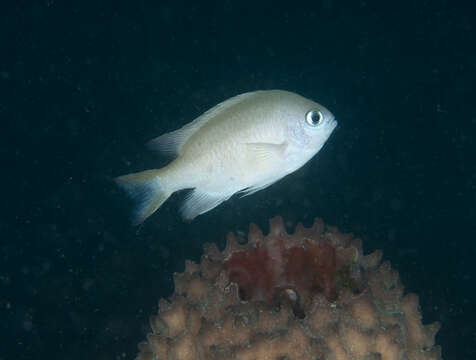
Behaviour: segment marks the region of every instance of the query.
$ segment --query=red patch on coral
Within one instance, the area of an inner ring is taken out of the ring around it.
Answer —
[[[313,243],[306,241],[304,246],[286,248],[285,240],[281,238],[267,241],[249,249],[233,253],[224,263],[224,267],[228,272],[229,280],[238,284],[240,291],[240,295],[243,300],[263,300],[271,303],[280,290],[291,288],[302,298],[318,293],[323,293],[330,301],[336,298],[335,282],[336,266],[336,252],[334,247],[327,243]]]

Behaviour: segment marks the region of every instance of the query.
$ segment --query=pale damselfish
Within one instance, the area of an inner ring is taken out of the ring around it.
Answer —
[[[320,150],[338,124],[332,113],[321,105],[292,92],[277,90],[246,92],[231,98],[217,105],[190,123],[177,130],[160,136],[150,141],[150,147],[163,153],[171,154],[176,158],[163,168],[144,171],[119,177],[114,180],[136,201],[132,219],[135,224],[141,223],[161,206],[173,192],[184,189],[193,189],[185,201],[181,209],[182,217],[187,221],[214,208],[238,192],[248,195],[265,188],[300,168]]]

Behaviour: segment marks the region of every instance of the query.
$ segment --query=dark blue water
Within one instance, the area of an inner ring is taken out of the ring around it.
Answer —
[[[419,293],[424,323],[439,321],[443,324],[437,337],[445,359],[474,359],[476,355],[475,276],[476,163],[474,156],[476,113],[474,86],[476,75],[475,9],[449,0],[427,1],[319,1],[300,6],[294,2],[253,3],[241,2],[208,3],[136,1],[38,1],[18,1],[2,8],[0,26],[0,113],[2,141],[0,231],[0,359],[132,359],[148,328],[148,316],[156,309],[157,299],[171,295],[173,271],[182,271],[185,259],[199,260],[204,242],[216,242],[222,247],[226,231],[246,230],[251,221],[265,228],[269,217],[279,214],[291,222],[310,224],[315,216],[363,238],[367,252],[380,248],[398,271],[408,291]],[[139,229],[128,225],[129,203],[110,181],[113,176],[164,165],[167,161],[147,152],[142,145],[151,138],[181,126],[224,99],[246,91],[275,88],[293,91],[324,104],[335,113],[340,125],[319,155],[301,170],[258,194],[241,199],[236,197],[189,224],[182,223],[177,211],[184,194],[175,195]]]

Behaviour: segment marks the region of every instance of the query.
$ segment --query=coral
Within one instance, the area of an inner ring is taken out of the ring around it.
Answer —
[[[232,234],[228,234],[226,247],[222,253],[212,244],[206,245],[200,264],[186,262],[185,272],[175,275],[175,292],[169,300],[159,301],[159,314],[151,318],[152,331],[145,342],[139,344],[138,360],[222,360],[226,359],[247,360],[352,360],[361,359],[402,360],[407,359],[418,360],[441,359],[441,348],[433,343],[439,327],[438,323],[423,326],[416,294],[405,295],[397,273],[388,262],[381,263],[382,252],[377,251],[363,256],[361,241],[350,234],[344,234],[316,219],[311,229],[299,224],[292,236],[286,232],[281,217],[270,219],[270,233],[266,236],[253,224],[246,242]]]

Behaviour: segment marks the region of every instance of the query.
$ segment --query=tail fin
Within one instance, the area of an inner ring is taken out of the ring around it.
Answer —
[[[166,192],[161,184],[160,177],[160,170],[149,170],[121,176],[114,179],[117,184],[131,197],[135,204],[132,215],[132,222],[134,225],[138,225],[155,212],[167,199],[170,195],[170,193]]]

